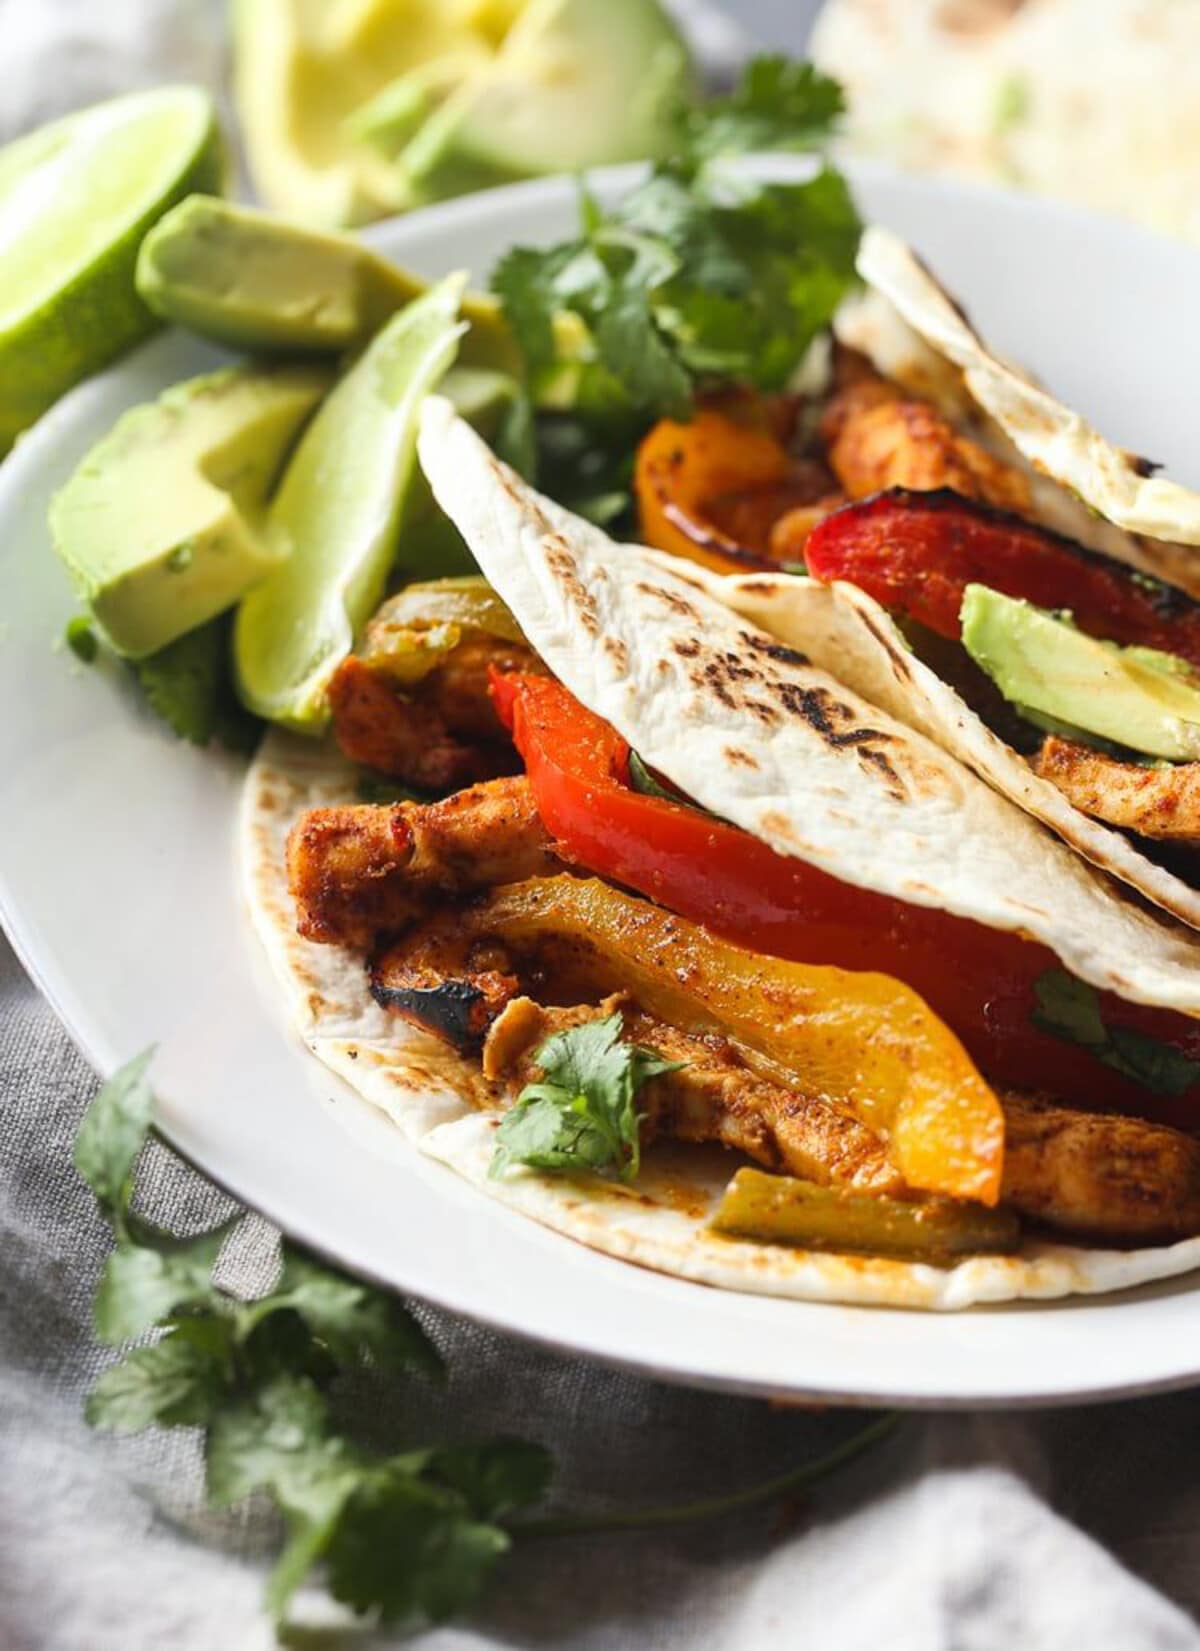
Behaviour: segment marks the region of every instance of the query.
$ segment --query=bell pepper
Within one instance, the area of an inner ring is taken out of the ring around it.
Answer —
[[[1036,1025],[1038,980],[1062,967],[1050,950],[1018,936],[839,881],[803,860],[779,855],[761,840],[690,805],[638,792],[630,784],[630,748],[611,726],[583,706],[554,678],[492,672],[492,698],[525,763],[540,817],[567,860],[625,886],[745,946],[776,957],[885,973],[913,988],[958,1037],[990,1081],[1051,1094],[1071,1103],[1136,1113],[1187,1128],[1200,1121],[1200,1083],[1173,1097],[1153,1094],[1079,1045],[1055,1036]],[[1200,1061],[1200,1022],[1100,993],[1099,1003],[1105,1026],[1140,1032]]]
[[[823,581],[845,580],[946,638],[961,637],[960,612],[966,585],[975,583],[1050,610],[1069,610],[1080,630],[1099,639],[1160,649],[1200,665],[1200,605],[1173,588],[1090,551],[1040,526],[948,491],[920,492],[894,489],[839,509],[820,522],[809,536],[804,557],[810,574]]]
[[[456,920],[472,934],[498,939],[510,953],[542,947],[542,970],[553,983],[594,993],[626,988],[645,1011],[686,1032],[726,1037],[754,1070],[794,1091],[800,1106],[806,1093],[854,1115],[884,1142],[888,1157],[910,1188],[994,1205],[1000,1195],[1005,1125],[999,1101],[972,1065],[960,1043],[908,986],[883,974],[771,959],[720,939],[698,925],[598,880],[561,875],[495,888]]]
[[[902,1201],[743,1168],[732,1178],[710,1223],[714,1231],[731,1236],[810,1249],[856,1252],[947,1267],[973,1253],[1012,1253],[1020,1243],[1020,1223],[1011,1211],[944,1199]]]
[[[771,405],[757,400],[728,408],[702,407],[687,424],[663,419],[652,428],[638,448],[634,481],[642,542],[722,572],[772,568],[801,556],[804,536],[823,511],[813,507],[837,485],[818,463],[794,459],[771,425]]]
[[[468,634],[493,637],[504,643],[524,646],[524,638],[509,610],[485,579],[475,575],[412,584],[384,602],[369,622],[357,652],[363,663],[399,686],[410,687],[445,662]]]

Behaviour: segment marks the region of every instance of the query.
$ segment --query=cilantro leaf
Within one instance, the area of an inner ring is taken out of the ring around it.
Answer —
[[[74,1166],[111,1219],[119,1225],[124,1221],[132,1189],[134,1168],[150,1130],[153,1098],[146,1073],[154,1052],[150,1047],[121,1067],[104,1085],[89,1106],[77,1133],[74,1150]]]
[[[443,1372],[440,1357],[411,1314],[398,1299],[336,1272],[285,1240],[283,1247],[283,1266],[275,1290],[249,1311],[253,1322],[258,1323],[266,1314],[286,1309],[296,1312],[311,1333],[322,1341],[339,1362],[350,1364],[368,1356],[379,1368],[396,1371],[410,1369],[435,1377]]]
[[[551,496],[575,512],[607,528],[632,518],[632,492],[633,451],[638,431],[613,431],[578,412],[542,412],[537,416],[538,484]]]
[[[692,379],[658,326],[647,291],[630,278],[611,283],[611,296],[601,309],[595,323],[595,342],[601,361],[612,376],[620,382],[635,405],[654,408],[666,417],[686,417],[691,405]]]
[[[1183,1094],[1200,1080],[1200,1063],[1153,1037],[1128,1027],[1110,1026],[1104,1021],[1099,996],[1093,987],[1062,970],[1050,970],[1039,976],[1034,987],[1037,1007],[1032,1016],[1033,1024],[1050,1035],[1082,1046],[1099,1061],[1154,1094],[1173,1097]]]
[[[85,1409],[86,1420],[94,1427],[118,1433],[134,1433],[156,1422],[177,1425],[206,1423],[228,1391],[228,1366],[215,1349],[171,1331],[158,1342],[134,1349],[102,1374],[88,1396]]]
[[[273,1497],[287,1521],[288,1538],[267,1586],[267,1603],[277,1621],[282,1618],[291,1595],[328,1546],[349,1501],[362,1482],[366,1468],[362,1457],[343,1439],[330,1433],[327,1402],[309,1378],[282,1374],[253,1393],[219,1412],[209,1425],[205,1454],[206,1480],[210,1502],[217,1507],[228,1506],[261,1489]]]
[[[729,95],[681,110],[680,123],[684,163],[693,167],[711,157],[763,151],[811,148],[829,138],[846,105],[840,84],[807,61],[797,61],[782,55],[762,55],[750,61],[739,84]]]
[[[645,1081],[681,1066],[622,1039],[623,1022],[620,1012],[553,1035],[537,1050],[534,1058],[544,1073],[543,1082],[527,1085],[498,1128],[490,1175],[499,1179],[513,1163],[551,1170],[613,1170],[628,1181],[636,1177],[640,1164],[639,1119],[634,1100]]]
[[[333,1532],[326,1555],[332,1595],[360,1612],[375,1608],[385,1622],[440,1621],[474,1603],[497,1560],[510,1547],[510,1538],[500,1527],[472,1519],[458,1496],[414,1478],[408,1471],[387,1471],[386,1467],[367,1478],[355,1492]]]
[[[721,160],[759,148],[811,148],[826,139],[842,106],[840,89],[811,66],[772,56],[751,63],[740,86],[728,97],[682,112],[678,150],[614,208],[605,209],[584,192],[578,237],[545,249],[517,248],[499,263],[491,281],[534,379],[545,383],[555,364],[555,316],[570,312],[583,323],[587,344],[572,355],[575,412],[594,419],[593,401],[623,409],[643,426],[653,418],[685,416],[707,380],[734,380],[769,390],[782,388],[852,282],[860,222],[843,179],[828,166],[803,184],[774,184],[720,169]]]
[[[553,1459],[544,1447],[517,1438],[498,1438],[475,1444],[441,1447],[422,1453],[422,1472],[462,1495],[473,1517],[490,1521],[543,1500],[553,1475]]]
[[[205,1461],[208,1492],[215,1507],[228,1506],[263,1488],[273,1492],[287,1511],[314,1511],[327,1505],[332,1487],[346,1482],[346,1493],[357,1484],[361,1460],[345,1440],[330,1435],[328,1403],[311,1379],[283,1374],[266,1383],[260,1390],[226,1409],[215,1421],[208,1435]]]
[[[261,724],[240,706],[232,690],[229,660],[230,616],[223,615],[197,628],[155,653],[130,664],[147,704],[181,739],[203,747],[216,738],[231,751],[246,753],[253,749]]]
[[[503,256],[492,272],[490,286],[501,302],[505,316],[522,351],[529,371],[535,376],[552,365],[555,358],[553,315],[558,306],[556,285],[572,250],[569,244],[547,252],[527,247],[515,247]]]
[[[133,1230],[137,1241],[120,1244],[110,1255],[99,1284],[95,1300],[94,1321],[97,1338],[110,1346],[137,1337],[162,1319],[184,1307],[213,1306],[219,1299],[210,1280],[219,1252],[240,1218],[234,1218],[214,1230],[181,1240],[139,1223]]]

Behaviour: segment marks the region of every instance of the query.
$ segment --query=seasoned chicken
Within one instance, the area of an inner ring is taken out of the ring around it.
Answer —
[[[522,979],[503,947],[459,935],[448,924],[436,924],[388,951],[372,970],[372,987],[379,1002],[461,1048],[482,1047],[483,1072],[514,1095],[539,1074],[534,1055],[549,1035],[620,1011],[628,1039],[684,1066],[651,1080],[639,1095],[646,1144],[659,1137],[724,1144],[767,1168],[823,1183],[903,1196],[903,1182],[886,1157],[886,1143],[862,1123],[815,1095],[769,1081],[750,1069],[729,1039],[681,1031],[642,1011],[627,992],[617,992],[598,1004],[549,1008],[522,994]],[[1073,1238],[1116,1245],[1160,1243],[1200,1234],[1200,1142],[1166,1126],[1117,1115],[1079,1112],[1038,1097],[1001,1093],[1006,1125],[1002,1201],[1024,1217]]]
[[[548,1009],[523,996],[513,999],[492,1026],[482,1051],[485,1075],[503,1079],[513,1094],[539,1076],[534,1053],[552,1033],[620,1010],[627,1039],[685,1066],[649,1081],[639,1096],[645,1144],[658,1137],[722,1143],[767,1167],[806,1179],[895,1195],[904,1185],[887,1161],[883,1143],[863,1125],[817,1098],[766,1083],[747,1069],[727,1040],[685,1034],[638,1010],[627,994],[617,993],[596,1007]],[[1127,1117],[1078,1112],[1037,1098],[1008,1093],[1001,1096],[1007,1123],[1002,1201],[1025,1217],[1090,1242],[1125,1244],[1165,1242],[1200,1233],[1200,1142],[1167,1127]]]
[[[1071,740],[1049,735],[1043,742],[1035,764],[1038,774],[1056,786],[1077,809],[1110,824],[1150,837],[1178,842],[1200,842],[1200,763],[1194,762],[1159,768],[1124,762]]]
[[[957,431],[930,402],[908,396],[899,386],[866,371],[854,375],[833,393],[822,414],[819,431],[830,467],[849,498],[858,498],[897,486],[925,492],[944,488],[1012,511],[1028,513],[1031,502],[1029,482],[1022,472],[989,454],[982,446]]]
[[[426,912],[435,901],[509,881],[561,871],[524,776],[484,782],[434,804],[349,805],[313,810],[301,817],[289,835],[287,853],[289,888],[297,906],[299,932],[307,939],[367,948],[381,932],[402,928]]]
[[[383,660],[353,655],[344,660],[328,687],[336,739],[350,759],[399,779],[416,790],[441,792],[516,769],[518,760],[488,696],[488,668],[492,665],[503,671],[541,669],[532,651],[520,644],[482,633],[467,633],[437,666],[410,683],[399,682]]]
[[[1078,1112],[1035,1097],[1001,1094],[1007,1127],[1002,1197],[1024,1215],[1071,1236],[1097,1244],[1130,1245],[1169,1242],[1200,1234],[1200,1141],[1166,1126],[1119,1115]]]
[[[513,999],[492,1025],[483,1048],[483,1070],[488,1077],[502,1080],[513,1095],[541,1075],[533,1056],[552,1034],[620,1011],[627,1039],[683,1066],[649,1080],[638,1096],[644,1145],[661,1136],[691,1142],[716,1142],[746,1154],[760,1164],[822,1183],[832,1182],[881,1193],[902,1190],[901,1178],[887,1160],[881,1140],[856,1119],[817,1097],[776,1086],[751,1073],[727,1039],[686,1034],[637,1009],[627,993],[615,993],[599,1005],[573,1008],[545,1008],[526,996]]]

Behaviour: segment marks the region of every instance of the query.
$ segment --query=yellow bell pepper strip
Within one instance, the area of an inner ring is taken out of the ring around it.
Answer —
[[[570,994],[627,989],[643,1010],[687,1032],[726,1036],[750,1066],[771,1080],[824,1100],[857,1117],[880,1137],[907,1187],[993,1205],[999,1197],[1004,1151],[1004,1119],[1000,1104],[956,1038],[913,990],[887,975],[769,958],[718,938],[707,929],[595,879],[560,876],[501,886],[459,915],[465,930],[536,958],[541,975],[556,991]]]

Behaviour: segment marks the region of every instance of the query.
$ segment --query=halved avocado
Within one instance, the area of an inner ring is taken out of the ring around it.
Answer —
[[[495,59],[464,83],[424,125],[400,157],[400,172],[418,195],[438,196],[470,184],[661,156],[671,147],[677,104],[695,92],[690,55],[679,31],[658,0],[530,0],[505,38]]]

